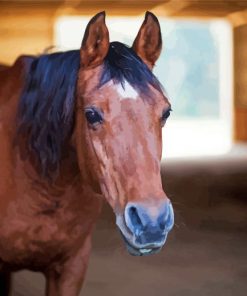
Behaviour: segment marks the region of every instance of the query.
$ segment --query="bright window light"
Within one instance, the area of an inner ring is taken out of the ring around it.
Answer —
[[[232,30],[230,24],[226,21],[222,20],[202,21],[159,18],[163,36],[164,49],[154,71],[165,88],[171,103],[173,111],[163,131],[163,157],[176,157],[216,155],[227,153],[232,145],[232,99],[233,95],[232,82]],[[82,16],[62,16],[57,19],[54,30],[55,45],[60,50],[66,50],[79,48],[87,24],[90,18]],[[126,44],[131,45],[143,20],[143,17],[107,17],[107,24],[109,29],[111,41],[120,41]]]

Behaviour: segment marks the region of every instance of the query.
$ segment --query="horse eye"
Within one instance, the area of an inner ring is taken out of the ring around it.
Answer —
[[[168,109],[168,110],[163,112],[161,120],[162,122],[163,125],[167,119],[170,115],[170,113],[172,110],[173,109]]]
[[[102,115],[97,110],[93,108],[90,108],[85,110],[85,115],[87,120],[89,124],[94,125],[102,123],[103,121]]]

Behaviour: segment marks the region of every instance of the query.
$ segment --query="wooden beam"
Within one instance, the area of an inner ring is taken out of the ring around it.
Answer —
[[[78,0],[18,0],[0,1],[0,11],[5,7],[16,9],[17,8],[30,8],[38,10],[47,8],[51,10],[72,8],[77,9],[78,14],[91,15],[102,10],[106,10],[108,14],[117,15],[134,15],[141,14],[147,10],[151,10],[159,15],[183,17],[224,17],[231,13],[240,12],[245,9],[247,9],[247,1],[236,0],[136,0],[90,0],[86,1]]]
[[[241,26],[245,24],[247,24],[247,9],[245,9],[243,10],[228,14],[227,16],[227,20],[230,21],[233,27],[237,27]]]

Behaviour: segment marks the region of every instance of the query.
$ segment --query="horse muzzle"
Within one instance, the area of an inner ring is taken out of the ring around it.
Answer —
[[[135,203],[131,202],[127,204],[125,208],[124,215],[117,215],[117,220],[116,222],[119,228],[127,247],[128,252],[132,255],[139,256],[154,254],[159,252],[165,243],[167,236],[168,232],[172,229],[174,222],[174,214],[172,206],[170,201],[166,200],[165,202],[159,203],[158,207],[153,206],[149,207],[142,203]]]

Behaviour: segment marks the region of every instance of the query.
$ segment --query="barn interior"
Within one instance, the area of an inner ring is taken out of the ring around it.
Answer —
[[[247,289],[247,197],[247,7],[247,0],[238,0],[112,0],[12,0],[4,1],[0,0],[0,64],[12,64],[19,55],[26,54],[36,55],[46,52],[79,47],[86,22],[97,12],[105,10],[107,14],[111,36],[130,42],[132,35],[141,23],[145,11],[149,10],[156,14],[161,22],[161,27],[164,32],[164,50],[157,65],[157,75],[166,88],[173,106],[173,113],[164,130],[164,148],[161,167],[163,186],[175,208],[175,225],[162,251],[158,255],[143,257],[131,257],[127,252],[115,225],[114,215],[109,206],[105,203],[93,237],[93,247],[86,279],[80,295],[89,296],[97,295],[188,296],[245,296]],[[45,280],[42,274],[28,271],[20,271],[13,275],[12,296],[44,296]]]

